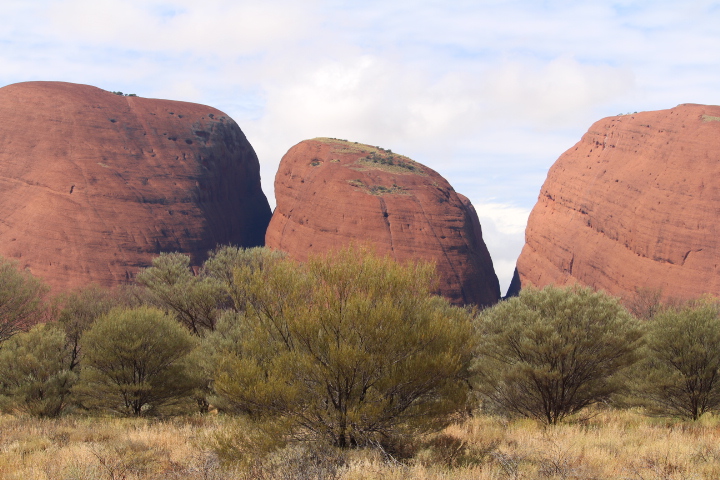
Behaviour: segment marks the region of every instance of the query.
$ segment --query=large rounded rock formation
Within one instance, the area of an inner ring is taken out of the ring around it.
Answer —
[[[576,145],[562,155],[551,168],[528,222],[525,245],[518,260],[516,276],[511,290],[530,284],[541,286],[552,284],[563,285],[577,282],[626,298],[634,297],[637,289],[660,291],[665,297],[690,298],[706,293],[720,295],[720,229],[717,224],[720,211],[720,107],[686,104],[672,109],[606,118],[594,124]]]
[[[260,185],[259,164],[253,149],[235,122],[218,109],[190,103],[118,95],[90,86],[56,82],[27,82],[0,88],[0,255],[13,259],[59,291],[93,282],[107,286],[129,281],[140,267],[147,266],[155,255],[165,250],[189,253],[198,264],[217,243],[231,243],[247,246],[262,245],[271,213]]]
[[[405,157],[380,148],[336,139],[319,138],[302,142],[290,149],[282,159],[275,181],[276,206],[266,237],[266,246],[288,252],[291,257],[303,261],[309,256],[352,244],[367,245],[380,255],[389,254],[398,261],[423,260],[436,262],[440,280],[439,291],[456,304],[492,305],[499,300],[499,287],[490,256],[482,238],[479,221],[474,209],[468,200],[455,192],[445,179],[432,170]]]

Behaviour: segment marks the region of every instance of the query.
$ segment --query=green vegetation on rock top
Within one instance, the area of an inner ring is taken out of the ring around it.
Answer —
[[[357,178],[356,180],[347,181],[351,186],[359,188],[368,194],[380,196],[390,194],[404,195],[408,195],[409,193],[406,189],[396,184],[391,185],[393,186],[388,187],[380,185],[370,185],[366,184]]]
[[[335,138],[320,137],[313,140],[332,145],[333,147],[333,153],[344,154],[358,154],[365,155],[354,163],[356,169],[360,170],[371,169],[377,169],[400,174],[412,174],[425,175],[423,168],[416,162],[408,157],[392,152],[392,150],[383,148],[378,146],[372,146]]]

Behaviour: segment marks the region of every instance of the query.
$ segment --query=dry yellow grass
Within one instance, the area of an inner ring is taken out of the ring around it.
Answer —
[[[419,442],[415,456],[409,460],[398,461],[377,450],[341,452],[328,448],[298,446],[288,447],[250,465],[222,464],[211,448],[210,438],[227,425],[228,419],[213,416],[166,420],[67,417],[55,420],[44,420],[6,416],[0,417],[0,478],[29,480],[174,479],[278,479],[399,480],[582,479],[679,480],[720,478],[720,421],[708,416],[696,424],[647,418],[636,411],[599,411],[586,420],[549,427],[527,420],[507,421],[497,417],[479,416],[449,427],[442,433]]]

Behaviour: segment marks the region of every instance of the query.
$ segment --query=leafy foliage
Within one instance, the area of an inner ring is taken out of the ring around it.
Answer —
[[[82,357],[80,379],[74,390],[85,405],[128,415],[159,414],[173,411],[186,406],[201,382],[190,371],[185,359],[197,344],[189,332],[173,318],[156,309],[145,307],[131,309],[115,309],[99,318],[81,338]]]
[[[275,264],[286,258],[285,252],[272,250],[268,248],[258,247],[248,249],[232,246],[222,246],[211,252],[207,261],[203,264],[202,275],[212,278],[219,282],[228,298],[227,304],[236,311],[244,311],[250,300],[251,291],[243,280],[260,274],[265,270],[271,269]]]
[[[681,416],[696,421],[703,413],[720,408],[720,306],[716,303],[707,301],[663,310],[654,316],[648,323],[647,345],[645,351],[645,361],[640,364],[639,371],[642,379],[640,387],[640,396],[648,401],[648,407],[654,412]]]
[[[160,308],[175,314],[178,320],[184,324],[192,332],[199,335],[204,331],[213,330],[219,314],[218,305],[223,297],[222,285],[212,277],[195,276],[190,268],[190,257],[180,253],[164,253],[153,260],[152,266],[139,272],[136,278],[138,282],[148,288],[151,294],[151,302]]]
[[[19,271],[15,262],[0,257],[0,343],[21,331],[26,330],[43,319],[48,311],[44,301],[44,297],[49,289],[43,282],[26,271]]]
[[[80,339],[82,335],[93,323],[96,319],[109,312],[112,308],[117,307],[125,302],[117,293],[94,285],[82,289],[61,295],[55,300],[59,307],[58,322],[65,330],[71,353],[69,367],[72,371],[78,366],[80,354]]]
[[[465,310],[450,306],[446,300],[430,295],[433,279],[433,267],[425,264],[402,266],[387,258],[378,258],[365,251],[349,249],[299,265],[288,260],[277,260],[259,270],[247,267],[235,269],[235,284],[246,287],[235,300],[239,313],[223,317],[214,336],[218,348],[214,385],[217,393],[229,405],[256,418],[286,419],[287,434],[296,438],[324,438],[340,448],[386,442],[397,436],[436,428],[446,423],[451,415],[464,406],[468,398],[466,379],[473,343],[470,314]]]
[[[642,288],[636,287],[634,295],[625,300],[625,306],[632,315],[641,320],[648,320],[652,318],[663,309],[663,299],[662,290],[658,289]]]
[[[483,312],[478,321],[478,327],[481,338],[474,367],[478,389],[488,403],[507,413],[536,418],[551,424],[590,405],[607,399],[621,387],[616,374],[637,360],[636,351],[641,339],[642,333],[636,320],[612,297],[582,287],[562,288],[550,286],[541,290],[533,288],[523,289],[519,296],[503,302]]]
[[[29,331],[20,333],[3,343],[0,353],[0,402],[5,410],[13,411],[15,410],[37,416],[52,417],[59,415],[67,403],[75,377],[69,368],[71,352],[67,345],[65,333],[55,324],[41,324],[34,327]]]

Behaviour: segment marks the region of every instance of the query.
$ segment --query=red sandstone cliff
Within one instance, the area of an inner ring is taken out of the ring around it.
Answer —
[[[716,225],[720,208],[720,107],[686,104],[672,109],[606,118],[594,124],[576,145],[562,155],[551,168],[528,222],[525,245],[518,260],[515,286],[580,283],[627,298],[634,295],[636,287],[661,289],[665,296],[689,298],[705,293],[720,295],[720,231]]]
[[[486,247],[482,239],[479,221],[468,199],[457,194],[444,178],[432,170],[405,157],[376,147],[338,140],[321,138],[302,142],[290,149],[282,159],[275,181],[277,205],[266,235],[266,246],[288,252],[291,257],[301,261],[314,253],[320,253],[353,243],[368,244],[379,254],[389,254],[399,261],[420,259],[436,262],[440,280],[440,292],[456,303],[494,304],[499,298],[499,285]]]
[[[93,282],[109,286],[129,280],[139,268],[148,265],[152,257],[162,251],[183,251],[199,262],[217,243],[232,243],[247,246],[262,245],[271,212],[260,186],[259,164],[254,151],[235,122],[222,112],[199,104],[121,96],[90,86],[56,82],[27,82],[0,88],[0,255],[17,260],[19,264],[60,290]]]

